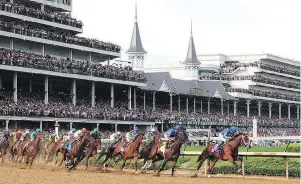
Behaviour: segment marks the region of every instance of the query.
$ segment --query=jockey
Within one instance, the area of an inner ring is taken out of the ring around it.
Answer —
[[[67,146],[67,150],[71,150],[72,148],[73,141],[75,138],[74,139],[74,135],[76,131],[75,127],[74,129],[73,127],[71,131],[70,130],[67,137],[68,137],[69,144],[68,142]]]
[[[137,137],[139,131],[138,127],[134,127],[134,129],[127,133],[126,134],[126,138],[127,142],[122,145],[122,152],[123,150],[123,149]]]
[[[4,131],[3,138],[7,140],[10,135],[9,131]]]
[[[94,130],[90,132],[91,137],[94,139],[100,139],[101,137],[101,135],[97,128],[94,129]]]
[[[121,132],[117,131],[119,132],[114,133],[110,135],[110,141],[114,142],[118,141],[121,137]]]
[[[237,131],[237,127],[234,127],[233,125],[233,127],[226,129],[220,132],[219,135],[220,142],[214,147],[214,151],[218,151],[218,149],[220,149],[223,144],[227,141],[227,139],[231,138],[236,132]]]
[[[146,143],[149,143],[154,140],[154,136],[156,135],[157,131],[153,128],[152,127],[151,131],[147,132],[145,136],[145,139]]]
[[[29,136],[29,131],[27,129],[22,135],[20,139],[20,141],[24,141],[27,136]]]
[[[82,134],[86,132],[86,128],[82,128],[82,130],[79,130],[74,133],[74,136],[75,140],[79,140],[79,139],[84,135]]]
[[[33,142],[37,136],[40,131],[41,133],[41,130],[39,129],[35,129],[37,130],[33,131],[33,134],[32,132],[30,139],[31,137],[31,142]]]

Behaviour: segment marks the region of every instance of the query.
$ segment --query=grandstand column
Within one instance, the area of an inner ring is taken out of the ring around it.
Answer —
[[[135,90],[133,91],[134,93],[133,92],[134,97],[133,101],[134,99],[134,110],[136,110],[136,87],[132,88]]]
[[[252,100],[247,99],[247,104],[246,102],[247,106],[247,117],[251,116],[250,115],[250,101]]]
[[[42,127],[43,122],[41,120],[40,122],[40,129],[42,132],[43,129],[43,125]]]
[[[194,114],[196,111],[196,100],[194,96],[194,103],[193,101],[194,105],[193,103],[194,107]]]
[[[201,104],[201,109],[200,109],[202,114],[203,110],[203,105],[202,100],[201,98],[201,102],[200,106]]]
[[[271,120],[272,112],[272,102],[269,102],[269,117]]]
[[[69,59],[72,60],[73,60],[73,50],[71,48],[69,51]]]
[[[91,106],[94,107],[95,107],[95,81],[92,81],[91,86]]]
[[[6,120],[6,130],[8,130],[9,122],[9,120]]]
[[[178,111],[180,114],[180,108],[181,104],[180,99],[181,101],[180,96],[179,94],[178,99]]]
[[[281,108],[282,104],[280,102],[279,104],[279,119],[281,119]]]
[[[164,133],[164,125],[162,121],[161,124],[161,133]]]
[[[99,132],[99,123],[98,124],[97,122],[96,127]]]
[[[169,96],[170,94],[170,112],[172,112],[172,107],[173,109],[172,105],[173,103],[172,95],[170,92]]]
[[[14,72],[13,75],[13,100],[16,104],[17,102],[17,90],[18,92],[17,85],[17,72]]]
[[[110,96],[111,102],[111,108],[114,108],[114,99],[115,101],[114,92],[114,84],[111,84],[111,88],[110,92],[111,92]]]
[[[29,91],[31,94],[32,90],[32,79],[30,79],[29,82]]]
[[[186,100],[186,113],[189,113],[189,100],[187,95]]]
[[[153,95],[153,111],[157,110],[156,109],[155,102],[156,102],[155,95],[156,92],[154,90]]]
[[[227,109],[228,113],[228,117],[230,114],[230,103],[228,99],[228,105]]]
[[[45,76],[44,89],[44,104],[48,104],[48,76]]]
[[[258,117],[261,117],[261,111],[262,101],[258,101]]]
[[[234,101],[234,116],[238,115],[237,114],[237,101]]]
[[[2,76],[0,76],[0,91],[2,88]]]
[[[146,95],[144,91],[143,96],[143,109],[146,110]]]
[[[13,50],[14,48],[14,39],[12,37],[10,40],[10,49]]]
[[[89,56],[89,63],[93,62],[92,61],[92,55],[90,51]]]
[[[41,4],[41,11],[44,11],[45,7],[44,4]]]
[[[73,79],[72,86],[72,102],[75,107],[76,104],[76,81],[77,80]]]
[[[224,107],[223,103],[223,99],[221,97],[221,115],[225,114],[224,113],[223,111],[224,111],[223,105]]]
[[[118,124],[115,124],[115,132],[119,131],[118,130]]]
[[[49,87],[48,91],[51,92],[52,92],[52,80],[49,80]]]
[[[300,118],[300,107],[301,106],[297,105],[297,120],[301,119]]]
[[[290,119],[290,117],[291,113],[290,115],[291,111],[290,113],[291,104],[288,104],[288,119]]]
[[[132,100],[131,97],[131,86],[129,86],[128,89],[128,109],[131,110],[132,109],[131,100]]]
[[[73,122],[70,122],[69,125],[69,130],[71,131],[73,127]]]
[[[208,100],[208,114],[210,114],[210,97]]]
[[[41,46],[41,52],[42,56],[45,56],[45,45],[43,43]]]

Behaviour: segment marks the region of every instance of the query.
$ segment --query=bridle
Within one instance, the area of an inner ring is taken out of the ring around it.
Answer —
[[[246,142],[244,138],[246,136],[242,135],[243,144],[246,146],[250,145],[249,144],[249,142]]]

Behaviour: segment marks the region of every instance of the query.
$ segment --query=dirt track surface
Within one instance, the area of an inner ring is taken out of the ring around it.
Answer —
[[[99,183],[104,184],[280,184],[297,184],[301,181],[297,179],[292,179],[288,181],[282,178],[254,178],[250,177],[246,178],[238,177],[239,178],[213,176],[209,178],[205,178],[202,174],[197,178],[193,178],[189,177],[193,174],[191,171],[177,171],[174,177],[169,176],[170,171],[163,172],[160,177],[153,176],[153,172],[149,171],[148,174],[141,174],[137,175],[131,170],[122,173],[116,170],[108,170],[107,174],[102,171],[96,171],[96,169],[92,167],[85,171],[85,168],[79,167],[77,171],[67,172],[62,168],[58,169],[53,165],[34,164],[32,169],[29,169],[23,166],[21,167],[16,164],[6,164],[2,166],[0,164],[0,172],[2,177],[0,177],[0,183],[15,184],[64,184],[68,183],[77,184]]]

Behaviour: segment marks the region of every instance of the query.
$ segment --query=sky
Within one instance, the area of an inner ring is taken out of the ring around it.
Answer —
[[[190,34],[190,21],[192,18],[193,26],[193,35],[197,54],[253,54],[268,53],[291,59],[301,60],[301,0],[73,0],[73,9],[72,16],[84,22],[84,33],[81,35],[90,38],[95,38],[120,45],[122,49],[121,56],[121,60],[127,60],[126,51],[129,47],[134,24],[135,6],[135,2],[137,2],[138,10],[138,19],[140,32],[144,49],[149,53],[145,58],[145,65],[153,65],[174,63],[185,60],[189,42]]]

